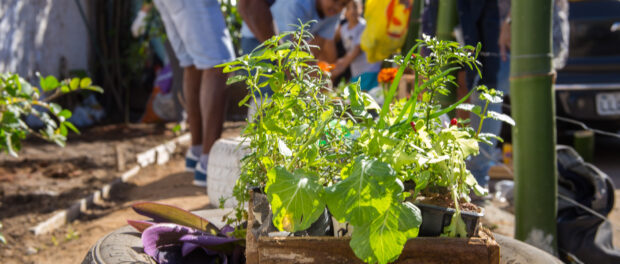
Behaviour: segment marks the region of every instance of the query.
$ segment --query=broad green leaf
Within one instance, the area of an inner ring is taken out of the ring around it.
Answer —
[[[435,157],[434,157],[428,160],[427,162],[431,164],[433,164],[441,162],[449,159],[451,157],[448,155],[443,155]]]
[[[59,114],[58,112],[57,116],[65,118],[65,120],[70,118],[72,115],[71,111],[70,111],[66,109],[62,110]]]
[[[464,103],[459,105],[455,108],[457,109],[469,111],[477,115],[480,115],[481,111],[482,110],[480,106],[475,105],[466,103]]]
[[[347,221],[354,225],[362,225],[369,222],[379,215],[385,212],[393,201],[396,194],[402,192],[402,186],[398,186],[396,179],[396,175],[392,168],[387,164],[374,159],[360,157],[355,160],[349,176],[344,180],[327,188],[326,191],[326,202],[332,214],[338,221],[343,222]]]
[[[456,141],[459,145],[461,149],[462,153],[464,157],[467,157],[471,155],[477,155],[479,152],[479,147],[478,142],[476,139],[470,138],[458,138]]]
[[[229,85],[246,80],[247,78],[247,76],[243,75],[235,75],[227,79],[226,84],[227,85]]]
[[[488,195],[489,193],[488,189],[487,189],[483,187],[478,184],[474,184],[476,185],[473,185],[473,188],[475,195],[482,197]]]
[[[494,145],[492,141],[487,137],[482,136],[482,138],[479,134],[478,139],[479,140],[484,143],[488,145],[494,146],[492,145]]]
[[[40,82],[42,90],[45,91],[49,91],[55,89],[59,86],[60,83],[58,81],[55,77],[50,75],[51,76],[48,76]]]
[[[331,118],[334,111],[333,112],[333,108],[329,108],[321,113],[321,121],[326,124],[325,122]]]
[[[96,86],[90,85],[92,86],[83,87],[80,89],[93,91],[95,92],[102,93],[104,92],[103,88],[99,87],[100,86]]]
[[[444,232],[443,232],[442,236],[453,237],[463,237],[463,238],[467,237],[466,225],[462,218],[460,212],[459,214],[458,212],[453,214],[450,225],[444,228]]]
[[[69,86],[66,85],[62,85],[60,89],[62,93],[68,93],[72,91],[70,89]]]
[[[285,74],[282,72],[277,72],[273,74],[273,75],[269,80],[269,84],[271,88],[275,91],[279,91],[283,84],[283,82],[286,78]]]
[[[71,80],[69,84],[70,89],[71,87],[71,90],[77,90],[79,87],[80,83],[80,79],[78,78],[75,78],[71,79]]]
[[[145,216],[150,217],[157,221],[169,222],[201,230],[215,235],[219,233],[219,229],[207,220],[199,216],[177,207],[153,202],[140,202],[132,205],[132,208],[138,213]]]
[[[347,85],[349,86],[345,87],[344,94],[349,100],[350,101],[350,105],[352,112],[355,116],[360,116],[365,113],[366,108],[365,103],[359,92],[355,87],[355,85]]]
[[[49,108],[53,114],[57,115],[62,111],[62,107],[59,105],[55,103],[49,103]]]
[[[7,151],[11,156],[16,157],[18,156],[16,152],[13,148],[12,137],[11,133],[7,132],[5,132],[5,139],[6,143]]]
[[[509,116],[508,115],[492,111],[488,111],[488,117],[492,118],[496,120],[500,120],[501,121],[509,124],[513,126],[515,126],[515,121]]]
[[[490,133],[481,133],[477,135],[479,136],[478,137],[485,140],[486,141],[491,142],[491,139],[494,139],[500,141],[498,142],[503,142],[503,139],[500,137],[494,134]]]
[[[275,167],[266,174],[268,179],[265,190],[271,205],[273,213],[273,224],[277,229],[293,232],[304,230],[310,227],[312,223],[316,221],[324,211],[325,207],[323,200],[324,189],[321,185],[317,183],[318,177],[306,171],[301,170],[297,170],[293,173],[288,172],[284,167]]]
[[[418,160],[417,156],[419,155],[415,154],[411,154],[407,153],[404,151],[396,151],[394,154],[395,160],[394,158],[395,162],[393,164],[395,170],[399,171],[403,166],[407,166],[413,164]]]
[[[280,139],[278,139],[278,147],[280,154],[281,154],[286,157],[290,157],[292,156],[292,152],[288,147],[285,142]]]
[[[388,263],[396,260],[401,253],[407,240],[417,236],[422,219],[420,210],[412,204],[408,203],[403,204],[399,203],[393,203],[386,212],[371,220],[373,221],[361,226],[354,226],[354,230],[351,239],[350,245],[357,257],[368,263]]]
[[[283,129],[285,128],[280,127],[280,123],[279,125],[276,120],[270,119],[266,120],[265,119],[262,123],[266,129],[266,130],[277,133],[278,134],[285,135],[287,134],[287,130]]]
[[[416,184],[415,189],[417,191],[419,191],[425,189],[428,185],[431,179],[431,172],[427,170],[425,170],[415,175],[414,180]]]
[[[238,106],[240,106],[240,107],[244,105],[251,97],[253,95],[249,94],[247,95],[243,98],[243,99],[239,101]]]
[[[64,125],[71,130],[77,134],[80,134],[79,130],[70,122],[66,121],[62,123],[64,124]]]
[[[260,160],[260,161],[267,170],[269,170],[274,166],[274,162],[268,157],[264,156],[258,159]]]
[[[33,89],[31,85],[28,82],[21,78],[19,78],[19,82],[21,87],[22,93],[23,93],[29,96],[33,96],[35,92],[36,93],[38,94],[38,89]]]
[[[399,221],[398,230],[404,233],[407,239],[417,237],[419,232],[419,228],[422,222],[422,217],[420,209],[411,203],[409,202],[405,202],[396,207],[397,211],[397,217]]]
[[[89,78],[87,77],[80,80],[80,88],[84,88],[88,87],[92,85],[92,80]]]
[[[68,131],[65,125],[63,124],[65,123],[60,123],[58,130],[61,135],[66,137],[68,132]]]
[[[491,103],[499,103],[503,102],[503,101],[502,97],[494,94],[484,92],[484,93],[481,94],[481,97],[485,100],[490,102]]]
[[[234,67],[229,66],[231,65],[226,65],[223,70],[223,73],[227,73],[234,72],[238,70],[242,70],[243,68],[242,66]],[[219,65],[215,67],[217,67],[222,65]]]
[[[366,108],[366,110],[373,110],[380,111],[381,108],[372,96],[366,93],[361,93],[361,94],[363,98],[364,104]]]
[[[298,126],[292,128],[293,136],[297,137],[301,137],[308,132],[309,125],[307,124],[302,124]]]

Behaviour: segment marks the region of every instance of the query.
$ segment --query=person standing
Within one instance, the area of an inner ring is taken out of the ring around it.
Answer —
[[[340,13],[350,0],[240,0],[238,4],[239,12],[244,22],[241,30],[242,40],[242,49],[245,54],[249,53],[262,42],[274,35],[288,31],[294,31],[299,22],[306,23],[313,20],[318,22],[310,25],[309,31],[314,35],[314,39],[309,43],[322,48],[312,50],[317,59],[332,62],[336,60],[336,55],[334,50],[330,48],[326,48],[332,38],[333,39],[339,18]]]
[[[220,68],[214,68],[214,66],[233,60],[234,56],[231,40],[218,0],[153,0],[160,13],[170,42],[183,70],[183,88],[191,138],[191,146],[186,155],[186,170],[194,172],[194,185],[201,186],[206,186],[207,170],[209,153],[214,143],[221,135],[224,120],[226,105],[226,76]]]
[[[353,0],[346,6],[345,13],[346,22],[340,26],[336,32],[335,40],[341,39],[346,52],[343,57],[338,59],[332,72],[332,76],[338,76],[344,72],[349,66],[351,70],[352,82],[360,81],[360,86],[362,90],[367,91],[378,86],[377,76],[381,67],[381,62],[375,63],[368,63],[366,55],[360,46],[361,36],[366,26],[366,21],[361,17],[362,11],[362,5],[361,0]]]

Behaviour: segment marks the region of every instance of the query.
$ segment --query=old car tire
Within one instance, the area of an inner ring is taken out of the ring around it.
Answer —
[[[562,264],[563,262],[546,252],[535,247],[515,239],[494,233],[493,235],[500,246],[500,263],[521,264],[554,264],[552,263]]]
[[[124,263],[147,264],[155,264],[157,263],[142,251],[142,242],[140,238],[140,233],[130,226],[125,226],[101,238],[89,251],[82,262],[82,264],[109,264]]]

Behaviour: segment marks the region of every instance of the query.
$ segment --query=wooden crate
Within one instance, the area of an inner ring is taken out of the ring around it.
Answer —
[[[248,230],[246,240],[246,259],[248,264],[303,263],[363,263],[355,255],[349,245],[350,238],[322,237],[265,237],[255,238],[252,232]],[[489,231],[480,231],[478,237],[464,238],[422,237],[408,240],[400,257],[395,263],[488,263],[497,264],[500,260],[500,248]],[[250,200],[249,220],[248,227],[252,226],[254,219],[252,209],[252,200]]]

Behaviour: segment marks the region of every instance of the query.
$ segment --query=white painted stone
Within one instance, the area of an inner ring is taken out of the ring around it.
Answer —
[[[242,138],[236,138],[232,139],[219,139],[213,146],[209,155],[207,174],[207,193],[213,205],[218,206],[220,197],[229,198],[225,204],[225,208],[234,207],[236,204],[236,200],[232,198],[232,192],[236,182],[240,174],[240,161],[248,152],[247,147],[250,143],[244,142],[241,146]]]
[[[134,166],[133,168],[129,170],[122,174],[121,179],[122,182],[126,182],[128,181],[137,174],[140,170],[140,166]]]
[[[166,163],[170,160],[170,154],[167,150],[165,146],[166,145],[161,145],[157,147],[156,146],[157,158],[157,163],[158,165],[162,165]]]
[[[189,134],[187,133],[172,140],[137,155],[137,160],[139,164],[124,172],[116,179],[112,182],[103,186],[101,190],[98,190],[88,196],[77,201],[68,208],[54,214],[53,216],[31,228],[30,231],[36,235],[46,234],[76,219],[81,213],[85,211],[94,204],[102,203],[104,199],[109,199],[111,190],[123,182],[127,182],[132,178],[137,175],[141,168],[154,163],[159,156],[158,152],[165,152],[168,156],[176,150],[177,144],[186,144],[189,140]],[[170,159],[169,158],[163,163],[167,163]],[[0,9],[0,15],[2,15],[2,9]]]
[[[156,156],[157,152],[155,147],[144,152],[137,154],[136,158],[139,165],[144,168],[145,167],[154,163],[155,163],[156,159]]]

